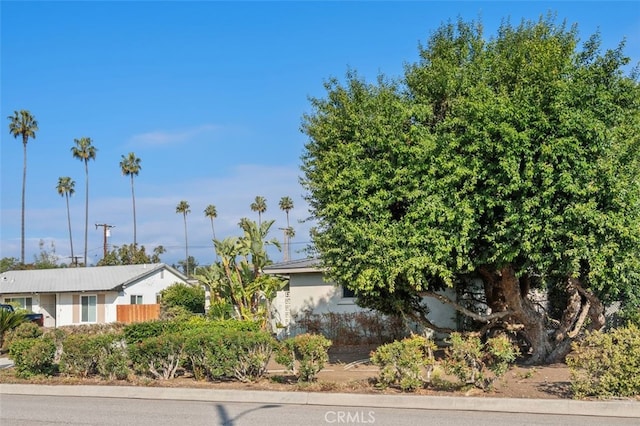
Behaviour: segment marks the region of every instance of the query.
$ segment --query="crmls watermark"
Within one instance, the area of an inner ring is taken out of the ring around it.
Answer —
[[[347,424],[370,424],[375,423],[375,415],[374,411],[327,411],[325,414],[324,419],[326,423]]]

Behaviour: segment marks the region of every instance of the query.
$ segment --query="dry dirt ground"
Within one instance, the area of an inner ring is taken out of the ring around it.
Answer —
[[[366,346],[343,346],[330,348],[330,361],[318,375],[317,381],[313,383],[297,383],[294,377],[283,370],[281,366],[272,362],[269,366],[269,375],[256,383],[241,383],[236,381],[220,382],[195,381],[192,377],[184,376],[165,381],[134,378],[127,381],[108,381],[94,378],[82,379],[62,377],[23,379],[16,378],[12,369],[0,370],[0,383],[78,384],[103,384],[107,385],[189,387],[198,388],[267,390],[286,391],[305,391],[386,394],[399,393],[399,390],[389,388],[382,391],[374,385],[378,371],[377,367],[367,362],[370,352],[376,347]],[[505,375],[494,382],[492,388],[485,391],[452,385],[420,389],[413,393],[420,395],[461,395],[481,397],[496,397],[554,399],[571,398],[569,379],[569,371],[565,363],[546,366],[514,366]]]

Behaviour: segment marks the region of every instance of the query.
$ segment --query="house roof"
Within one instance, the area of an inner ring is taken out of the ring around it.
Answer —
[[[0,294],[41,293],[49,293],[87,291],[113,291],[144,278],[160,270],[164,269],[169,271],[185,281],[187,278],[177,270],[163,263],[149,264],[110,266],[76,268],[63,268],[32,270],[7,271],[0,274]]]
[[[322,272],[321,263],[319,258],[308,258],[302,259],[294,260],[272,264],[263,268],[263,272],[267,274],[271,274],[275,275],[280,274],[309,273],[315,273]]]

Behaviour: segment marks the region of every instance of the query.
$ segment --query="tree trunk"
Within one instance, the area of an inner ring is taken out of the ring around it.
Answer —
[[[21,213],[21,264],[24,265],[25,263],[25,205],[26,183],[27,157],[27,136],[23,134],[23,177],[22,190]]]
[[[66,203],[68,220],[68,224],[70,240],[71,260],[71,264],[75,263],[74,251],[73,247],[72,230],[70,217],[69,200],[69,194],[68,192],[64,195],[66,195]],[[73,265],[76,266],[78,265]]]
[[[84,159],[85,167],[85,176],[86,180],[85,181],[86,185],[85,190],[85,223],[84,244],[84,267],[87,267],[87,255],[88,233],[88,205],[89,189],[88,166],[88,159]]]
[[[522,285],[512,266],[508,265],[499,270],[491,271],[481,267],[480,272],[484,279],[485,294],[487,299],[487,303],[492,313],[510,311],[510,313],[501,320],[502,324],[508,331],[516,333],[524,339],[530,348],[528,362],[533,364],[542,363],[553,348],[544,327],[544,316],[536,310],[533,304],[527,297],[528,285]]]
[[[571,350],[571,344],[583,329],[586,319],[590,320],[588,329],[600,330],[604,325],[604,309],[602,303],[589,291],[583,288],[578,279],[568,279],[566,288],[567,294],[567,305],[557,328],[553,334],[546,326],[546,314],[536,309],[534,304],[529,298],[529,281],[527,276],[518,279],[512,266],[508,265],[499,270],[491,270],[481,267],[479,271],[484,280],[484,289],[487,302],[492,314],[500,312],[510,312],[500,320],[500,326],[524,339],[529,349],[527,363],[532,364],[561,362]]]
[[[133,174],[131,174],[131,183],[133,210],[133,223],[134,239],[133,237],[134,248],[138,249],[137,248],[137,237],[136,216],[136,207],[135,200],[134,185],[134,181]]]

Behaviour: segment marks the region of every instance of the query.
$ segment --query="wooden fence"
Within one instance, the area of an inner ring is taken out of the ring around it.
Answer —
[[[129,323],[140,322],[159,319],[160,309],[160,304],[133,304],[131,305],[117,305],[117,321],[123,323]]]

